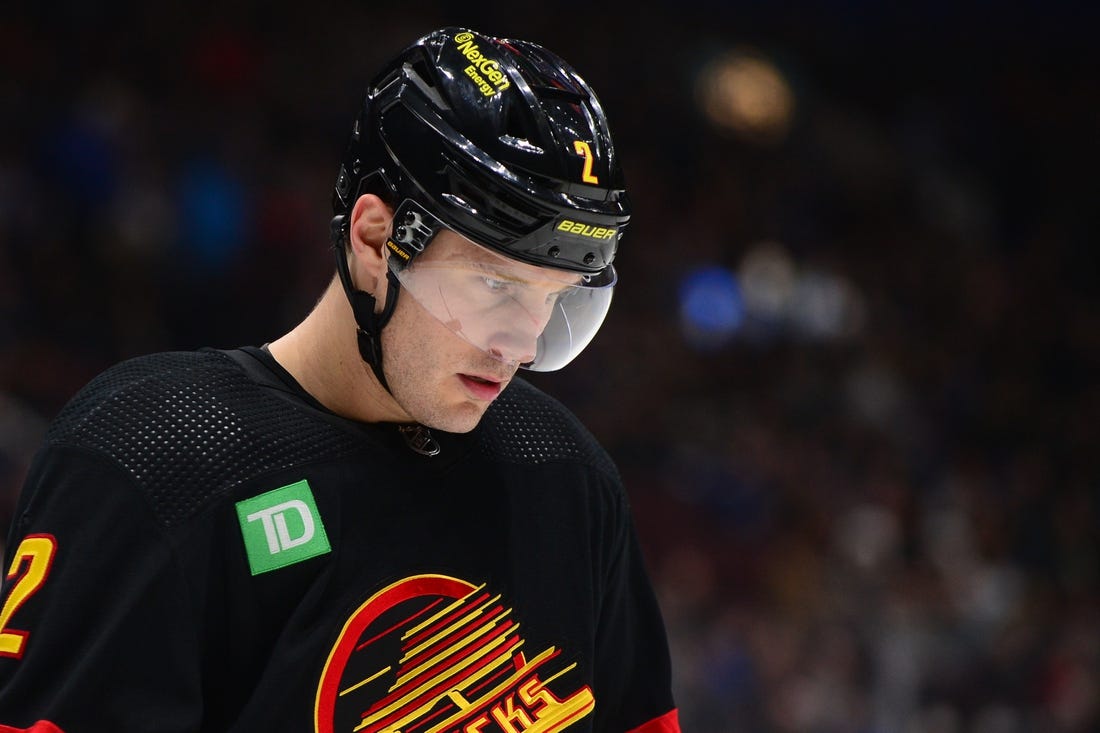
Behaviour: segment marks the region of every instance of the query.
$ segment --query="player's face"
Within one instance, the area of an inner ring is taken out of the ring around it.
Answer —
[[[395,400],[410,418],[426,426],[453,432],[467,432],[475,427],[490,404],[505,388],[520,365],[534,358],[537,340],[550,317],[563,281],[552,271],[508,260],[478,247],[454,231],[444,230],[438,234],[417,261],[418,273],[411,282],[416,294],[404,286],[392,319],[382,333],[385,372]]]

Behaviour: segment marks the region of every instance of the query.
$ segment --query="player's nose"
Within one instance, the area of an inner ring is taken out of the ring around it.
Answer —
[[[499,360],[519,364],[523,364],[534,360],[537,348],[537,342],[545,322],[540,325],[532,322],[514,323],[507,328],[496,331],[489,340],[488,347],[489,353]]]

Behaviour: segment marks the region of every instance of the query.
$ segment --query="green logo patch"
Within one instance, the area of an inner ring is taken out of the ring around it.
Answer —
[[[311,490],[306,480],[302,480],[237,503],[236,508],[252,576],[293,564],[332,551]]]

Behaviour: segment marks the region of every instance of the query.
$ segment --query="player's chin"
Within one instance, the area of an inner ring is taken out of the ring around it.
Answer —
[[[433,416],[431,423],[427,427],[451,433],[467,433],[475,429],[483,417],[489,405],[487,402],[464,400],[452,406],[447,410]]]

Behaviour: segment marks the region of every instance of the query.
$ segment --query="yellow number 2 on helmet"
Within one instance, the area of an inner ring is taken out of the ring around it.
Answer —
[[[582,181],[586,183],[597,184],[599,183],[598,177],[592,174],[593,162],[592,152],[588,143],[581,140],[574,140],[574,151],[585,159],[582,177]]]

